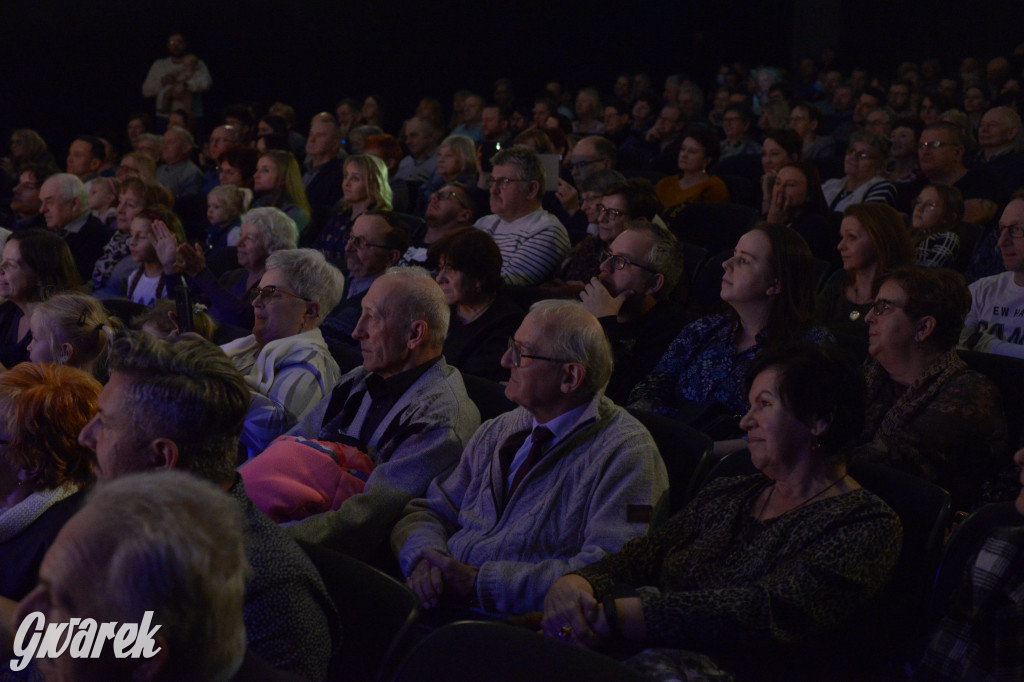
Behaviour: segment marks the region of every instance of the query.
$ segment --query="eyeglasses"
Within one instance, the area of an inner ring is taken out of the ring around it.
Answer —
[[[846,157],[853,157],[859,160],[876,159],[877,157],[873,154],[869,152],[858,152],[851,149],[846,152]]]
[[[1008,231],[1011,237],[1015,239],[1024,238],[1024,223],[1018,223],[1020,224],[1004,225],[1000,226],[1000,232],[1004,231]]]
[[[886,299],[877,299],[871,306],[870,310],[874,312],[875,316],[878,317],[885,315],[895,309],[904,309],[905,305]]]
[[[381,244],[370,243],[362,236],[350,236],[347,241],[354,249],[361,251],[371,247],[386,249],[390,249],[391,247]]]
[[[929,149],[937,150],[946,147],[957,147],[961,145],[953,142],[933,141],[931,142],[920,142],[918,145],[918,150],[923,151]]]
[[[913,207],[915,210],[920,207],[924,211],[933,211],[938,209],[938,204],[935,202],[926,202],[918,200],[913,201]]]
[[[631,260],[625,256],[613,254],[606,250],[601,253],[601,262],[610,261],[613,269],[618,270],[623,270],[626,266],[631,265],[639,268],[653,274],[658,274],[656,270]]]
[[[624,217],[628,218],[629,214],[621,210],[613,208],[607,208],[602,204],[598,204],[596,208],[599,220],[603,219],[606,215],[610,218],[608,219],[617,220]]]
[[[261,288],[257,286],[250,291],[249,296],[251,302],[255,303],[257,299],[262,298],[264,302],[269,302],[287,296],[299,299],[310,303],[310,299],[298,295],[284,290],[274,285],[268,285]]]
[[[587,160],[583,161],[571,162],[567,165],[570,170],[581,170],[590,165],[600,162],[603,159],[595,159],[591,160]]]
[[[447,191],[439,190],[432,195],[432,199],[435,199],[439,201],[448,200],[453,200],[463,208],[468,208],[455,191],[451,190]]]
[[[525,358],[547,361],[557,363],[567,363],[573,361],[559,359],[536,355],[524,353],[522,347],[517,343],[513,337],[509,337],[508,342],[508,349],[511,353],[512,365],[516,368],[520,368],[522,359]]]
[[[496,178],[492,177],[487,179],[486,185],[489,190],[497,185],[499,191],[508,188],[512,183],[529,182],[532,180],[511,178],[506,177],[504,178]]]

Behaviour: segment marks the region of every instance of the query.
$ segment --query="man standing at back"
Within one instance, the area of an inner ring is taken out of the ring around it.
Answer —
[[[569,250],[570,242],[566,229],[556,217],[541,208],[541,200],[545,186],[545,172],[536,154],[522,145],[500,151],[492,157],[493,170],[489,182],[491,214],[479,219],[475,226],[493,237],[502,255],[502,277],[508,285],[535,286],[551,278]]]

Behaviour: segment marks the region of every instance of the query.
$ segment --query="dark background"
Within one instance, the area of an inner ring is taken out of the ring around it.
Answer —
[[[224,105],[243,100],[268,104],[279,99],[296,106],[300,130],[317,110],[332,110],[339,97],[382,94],[390,128],[411,114],[419,98],[429,94],[441,100],[448,117],[452,92],[463,87],[489,94],[495,77],[508,76],[521,96],[530,97],[548,80],[557,79],[570,89],[593,84],[608,92],[617,70],[650,72],[659,91],[665,74],[684,71],[708,85],[718,64],[728,60],[791,66],[796,58],[834,45],[844,70],[859,64],[889,77],[901,61],[937,57],[952,72],[967,53],[983,58],[1009,53],[1024,37],[1024,2],[977,0],[967,3],[884,0],[744,0],[716,2],[581,2],[574,0],[539,2],[398,2],[253,1],[242,4],[187,0],[165,3],[94,0],[89,2],[5,0],[0,8],[0,120],[5,130],[26,126],[39,130],[60,160],[73,136],[82,132],[123,131],[131,111],[153,112],[152,102],[141,99],[140,86],[153,59],[164,56],[167,35],[180,30],[188,37],[191,50],[207,63],[215,84],[206,98],[207,120],[212,120]]]

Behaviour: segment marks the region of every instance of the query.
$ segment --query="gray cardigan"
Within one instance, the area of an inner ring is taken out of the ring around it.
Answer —
[[[311,543],[324,544],[359,557],[369,557],[381,541],[385,540],[404,506],[413,499],[423,495],[431,481],[454,467],[464,447],[480,424],[479,411],[467,395],[460,372],[442,359],[412,384],[383,419],[368,441],[375,468],[366,483],[363,493],[350,497],[339,509],[311,517],[289,527],[292,536]],[[289,434],[315,438],[331,439],[321,432],[326,411],[333,395],[341,390],[346,397],[366,390],[367,371],[360,367],[343,376],[334,392],[323,399]],[[358,436],[365,410],[361,410],[345,430],[345,435]]]
[[[568,435],[531,469],[509,500],[505,499],[509,460],[532,427],[532,415],[522,407],[484,423],[470,442],[451,476],[433,481],[425,498],[410,502],[392,533],[391,544],[407,576],[428,548],[480,568],[475,591],[480,606],[490,613],[519,613],[542,608],[543,599],[550,585],[564,574],[594,562],[648,531],[650,515],[669,486],[666,471],[650,434],[635,418],[600,394],[592,399]]]

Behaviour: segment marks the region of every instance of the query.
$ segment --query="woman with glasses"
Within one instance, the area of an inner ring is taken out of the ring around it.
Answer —
[[[348,157],[344,162],[342,187],[343,197],[339,213],[329,220],[311,247],[323,253],[328,260],[343,266],[345,258],[345,245],[348,240],[350,230],[356,218],[371,209],[390,211],[392,207],[392,192],[388,179],[388,171],[385,162],[380,158],[366,154],[359,154]]]
[[[437,167],[432,178],[423,184],[420,188],[415,210],[416,215],[423,216],[434,193],[445,185],[456,182],[472,187],[476,185],[476,146],[472,139],[463,135],[450,135],[439,144],[437,154]]]
[[[277,250],[266,258],[266,269],[257,285],[249,294],[255,317],[252,335],[224,344],[222,348],[253,391],[270,399],[272,406],[259,400],[252,403],[241,440],[252,454],[261,452],[270,441],[300,419],[333,389],[340,376],[339,368],[329,351],[319,327],[324,318],[341,300],[345,279],[339,270],[327,262],[320,252],[310,249]]]
[[[744,378],[753,361],[767,348],[785,347],[803,339],[818,344],[832,340],[827,331],[812,325],[814,311],[813,258],[804,239],[792,229],[761,224],[740,237],[732,257],[723,263],[721,299],[727,306],[724,312],[702,318],[686,326],[669,347],[654,370],[634,388],[629,397],[630,407],[678,419],[702,428],[714,429],[714,436],[725,440],[738,436],[738,423],[729,417],[741,414],[747,406],[743,386]]]
[[[851,135],[844,162],[845,177],[827,180],[823,183],[822,188],[829,210],[835,213],[841,213],[847,206],[866,202],[883,203],[893,207],[896,197],[895,186],[883,177],[883,173],[889,159],[890,151],[890,142],[885,138],[867,131],[857,131]]]
[[[587,283],[600,274],[601,265],[612,242],[621,234],[629,220],[640,220],[651,221],[662,208],[651,183],[647,179],[637,178],[615,183],[606,187],[603,195],[595,205],[595,214],[598,232],[586,237],[572,248],[561,266],[558,277],[543,288],[550,293],[574,299],[581,293]]]
[[[451,233],[434,243],[430,250],[431,259],[438,264],[437,281],[451,310],[451,319],[444,347],[444,356],[447,362],[464,373],[499,381],[509,380],[509,369],[501,367],[500,360],[506,349],[506,341],[518,328],[524,316],[523,310],[505,292],[501,274],[502,256],[490,235],[473,228],[464,228]]]
[[[866,358],[868,329],[864,323],[865,317],[871,306],[881,275],[891,269],[912,264],[913,248],[901,217],[893,208],[880,204],[857,204],[846,208],[840,228],[840,241],[836,248],[842,260],[842,269],[830,278],[819,299],[819,312],[821,321],[835,336],[840,344],[860,359]]]
[[[972,299],[962,276],[948,269],[903,267],[883,275],[866,320],[869,331],[868,351],[872,359],[865,367],[868,400],[863,444],[853,451],[853,460],[878,462],[925,478],[949,490],[956,510],[970,509],[981,500],[982,486],[1010,464],[1010,452],[1006,447],[1006,429],[999,392],[983,375],[970,371],[954,350]]]
[[[157,240],[156,251],[162,265],[165,279],[184,275],[197,298],[201,297],[207,303],[210,316],[219,323],[250,330],[254,320],[249,294],[257,286],[265,272],[268,257],[279,250],[294,249],[297,244],[298,234],[295,222],[279,209],[271,207],[250,209],[241,218],[240,236],[237,245],[237,260],[240,267],[223,273],[219,278],[207,267],[204,251],[200,245],[177,244],[169,232],[158,227],[153,228]]]
[[[681,174],[664,178],[654,187],[659,200],[666,210],[688,203],[728,203],[730,198],[728,189],[722,180],[707,171],[718,162],[721,147],[716,134],[712,129],[702,126],[693,126],[684,130],[678,158],[678,164]]]

